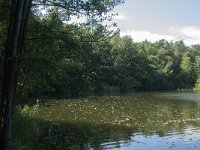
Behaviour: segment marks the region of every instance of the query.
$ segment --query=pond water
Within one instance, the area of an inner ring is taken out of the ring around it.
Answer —
[[[37,126],[37,139],[35,144],[38,145],[38,149],[53,149],[92,150],[114,149],[121,150],[147,150],[151,149],[158,150],[166,150],[170,149],[177,150],[191,150],[200,149],[200,94],[191,92],[149,92],[145,93],[139,93],[126,96],[118,96],[93,98],[70,100],[49,100],[45,105],[39,106],[34,116],[32,117],[40,122]]]

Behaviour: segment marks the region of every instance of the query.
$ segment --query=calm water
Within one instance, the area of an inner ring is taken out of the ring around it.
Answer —
[[[49,100],[46,105],[39,106],[38,111],[34,114],[33,118],[40,121],[36,128],[37,132],[36,143],[39,149],[60,149],[85,150],[89,149],[94,150],[112,149],[129,150],[147,150],[151,149],[158,150],[191,150],[200,149],[200,94],[187,92],[169,92],[157,93],[154,92],[150,93],[140,93],[128,96],[95,98],[71,100]]]

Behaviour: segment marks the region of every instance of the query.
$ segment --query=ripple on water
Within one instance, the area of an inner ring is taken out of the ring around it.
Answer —
[[[167,150],[171,149],[176,150],[196,150],[200,149],[200,129],[190,126],[184,127],[184,130],[181,132],[175,132],[177,131],[167,133],[165,136],[160,136],[156,134],[149,135],[145,135],[142,133],[134,133],[131,137],[131,138],[130,142],[129,142],[122,141],[116,144],[118,145],[118,149],[123,150],[129,150],[133,149],[142,150],[147,150],[151,149],[156,150]],[[104,143],[105,149],[115,149],[116,145],[113,145],[117,143],[116,142],[114,142],[105,144]],[[107,147],[105,146],[110,145]]]

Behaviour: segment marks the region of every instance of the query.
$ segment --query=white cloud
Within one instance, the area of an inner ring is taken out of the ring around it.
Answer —
[[[175,36],[177,40],[184,40],[184,42],[188,45],[196,44],[200,44],[200,28],[198,27],[193,26],[189,26],[187,27],[183,27],[177,28],[179,27],[173,27],[169,28],[170,33],[174,36]]]
[[[140,42],[146,40],[150,41],[151,42],[155,42],[159,40],[164,39],[168,41],[178,41],[183,40],[186,45],[189,45],[200,44],[200,27],[194,26],[188,26],[184,27],[170,27],[168,30],[168,34],[164,34],[152,32],[147,30],[125,30],[121,31],[121,36],[130,35],[133,39],[136,42]],[[76,16],[72,16],[70,21],[66,22],[69,23],[82,23],[86,21],[86,17],[82,17],[78,18]],[[127,17],[123,14],[125,13],[121,13],[116,16],[114,16],[114,20],[119,21],[127,21]]]
[[[175,40],[173,39],[175,38],[171,35],[166,35],[157,33],[153,33],[149,31],[143,31],[129,30],[125,30],[127,31],[122,31],[121,34],[122,36],[129,35],[132,37],[135,42],[138,42],[146,40],[153,42],[155,42],[161,39],[165,39],[169,41]]]
[[[165,34],[155,33],[148,31],[129,30],[122,31],[121,34],[122,36],[129,35],[132,37],[135,42],[140,42],[146,40],[153,42],[157,41],[161,39],[165,39],[168,41],[176,41],[183,40],[187,46],[188,45],[200,44],[200,28],[196,27],[178,27],[180,28],[175,27],[171,27],[170,29],[169,27],[169,34]]]

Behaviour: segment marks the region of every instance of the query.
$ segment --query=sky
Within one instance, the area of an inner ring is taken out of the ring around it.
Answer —
[[[176,41],[183,40],[186,45],[200,44],[200,0],[125,0],[125,3],[115,7],[114,12],[118,12],[118,16],[115,16],[113,21],[116,22],[121,30],[121,34],[122,36],[126,35],[130,35],[136,43],[137,42],[147,40],[153,42],[161,39],[165,39],[169,41]]]

